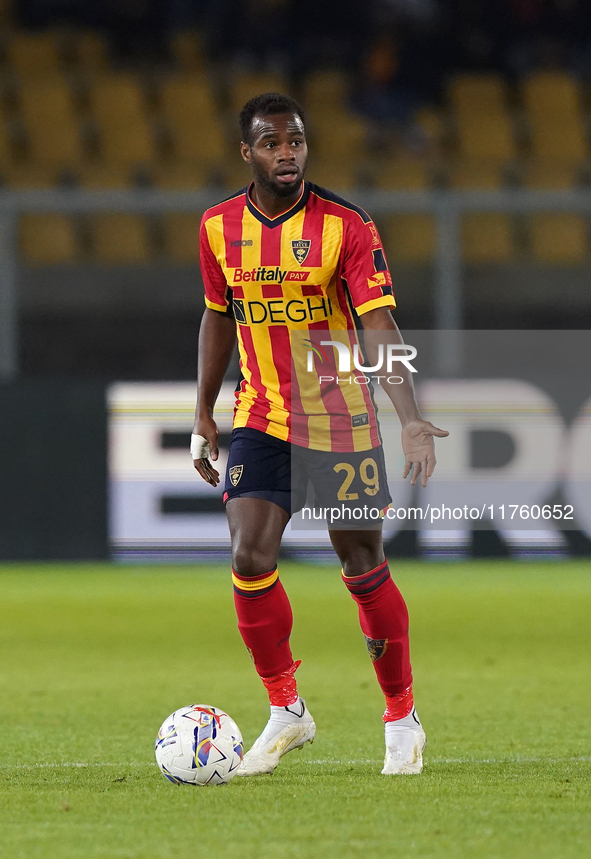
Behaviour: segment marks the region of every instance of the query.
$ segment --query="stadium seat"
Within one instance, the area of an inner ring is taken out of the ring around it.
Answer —
[[[347,92],[346,79],[342,72],[332,70],[315,72],[308,76],[304,89],[304,107],[306,111],[320,111],[337,107],[343,108],[346,103]]]
[[[4,165],[8,165],[12,163],[13,155],[12,139],[11,138],[10,127],[8,119],[4,112],[2,104],[0,102],[0,173],[2,172]]]
[[[431,262],[435,254],[436,242],[436,236],[434,219],[429,215],[408,213],[408,214],[391,216],[385,219],[380,230],[388,258],[392,261],[400,263],[423,264]]]
[[[171,213],[163,216],[162,221],[165,253],[171,262],[178,264],[198,264],[199,259],[198,246],[198,241],[201,215],[190,213]]]
[[[507,109],[505,86],[501,78],[495,75],[461,75],[454,78],[450,84],[448,93],[456,124],[458,155],[468,160],[488,160],[502,163],[514,160],[517,154],[511,120]]]
[[[131,166],[150,164],[155,159],[155,149],[151,126],[148,120],[142,91],[136,79],[132,75],[121,74],[101,76],[90,86],[89,101],[92,115],[99,131],[101,155],[106,162]]]
[[[219,116],[209,82],[205,75],[183,75],[172,77],[162,85],[160,93],[161,112],[172,140],[175,157],[184,161],[194,161],[211,165],[219,164],[223,158],[226,148]]]
[[[39,77],[58,74],[62,71],[62,65],[59,35],[52,30],[39,33],[16,32],[9,38],[6,51],[8,63],[19,78],[30,76],[35,76]]]
[[[573,163],[582,162],[587,156],[587,150],[579,89],[573,78],[566,73],[556,72],[539,72],[526,79],[522,88],[524,105],[531,136],[531,154],[535,159],[555,159]]]
[[[362,117],[339,108],[322,112],[311,112],[307,117],[307,126],[313,157],[326,162],[347,160],[359,163],[366,153],[366,143],[368,135],[368,123]]]
[[[87,219],[89,226],[93,256],[97,262],[109,265],[143,264],[149,261],[151,257],[150,239],[147,220],[144,216],[119,212],[104,212],[90,215]],[[121,165],[97,165],[84,168],[79,173],[81,185],[86,188],[100,190],[118,190],[131,187],[129,172]]]
[[[510,261],[514,256],[513,228],[511,218],[505,214],[492,212],[480,213],[465,214],[462,220],[462,256],[466,263],[501,263]],[[488,191],[501,189],[503,182],[502,170],[498,165],[487,162],[464,162],[453,167],[450,172],[450,186],[457,190],[477,190]]]
[[[254,96],[267,92],[287,92],[288,88],[285,79],[280,75],[260,73],[249,73],[243,72],[233,76],[229,96],[229,106],[233,117],[237,117],[244,104]]]
[[[529,216],[529,249],[534,260],[546,264],[577,264],[585,262],[588,256],[588,224],[583,216],[573,213],[543,212]],[[558,163],[553,159],[549,161],[534,162],[528,165],[524,178],[524,183],[527,188],[534,190],[569,190],[575,188],[577,183],[576,169],[571,165],[564,163]]]
[[[104,74],[109,70],[110,60],[107,44],[99,34],[93,31],[87,31],[78,33],[75,40],[75,55],[77,64],[80,70],[88,75],[99,73]]]
[[[75,263],[78,257],[78,249],[76,233],[72,219],[65,215],[56,213],[50,214],[23,214],[19,221],[19,252],[28,264],[36,266]]]
[[[309,169],[306,175],[307,179],[314,183],[337,193],[340,191],[345,191],[354,187],[357,185],[356,164],[354,161],[337,160],[333,159],[324,160],[313,156],[310,160]]]
[[[145,218],[126,213],[93,214],[91,227],[93,255],[97,262],[110,265],[144,264],[150,261],[151,253],[149,234]]]
[[[34,162],[53,164],[60,166],[74,165],[82,159],[83,154],[78,122],[71,95],[66,80],[61,76],[54,76],[39,80],[23,79],[19,88],[19,97],[20,109],[28,142],[28,155]]]
[[[3,179],[7,187],[13,190],[47,190],[58,186],[60,180],[59,171],[55,165],[49,164],[35,164],[28,161],[9,161],[1,167]]]
[[[378,164],[375,175],[375,183],[377,188],[385,190],[410,191],[423,191],[429,188],[430,182],[428,170],[424,163],[419,161],[390,159],[385,163]]]
[[[207,185],[209,180],[209,174],[206,165],[198,161],[175,161],[167,164],[161,164],[154,168],[151,175],[153,183],[156,187],[166,190],[195,190]]]
[[[225,188],[231,192],[239,190],[250,184],[252,180],[252,174],[250,169],[247,164],[243,161],[237,147],[234,155],[231,151],[223,170],[223,184]]]
[[[389,216],[383,220],[382,236],[387,254],[392,261],[417,264],[431,261],[435,251],[435,226],[432,216],[420,213],[409,213],[409,214]],[[425,165],[418,161],[392,160],[377,169],[376,176],[376,184],[378,188],[385,190],[413,192],[427,190],[429,186],[429,174]]]
[[[202,70],[205,64],[204,59],[204,55],[203,40],[199,32],[191,30],[187,30],[179,32],[172,36],[170,43],[171,52],[177,64],[179,69],[185,72],[193,72]]]

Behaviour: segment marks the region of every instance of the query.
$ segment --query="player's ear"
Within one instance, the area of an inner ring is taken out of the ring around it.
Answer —
[[[240,145],[240,149],[241,155],[244,161],[250,164],[251,158],[251,148],[249,144],[242,141]]]

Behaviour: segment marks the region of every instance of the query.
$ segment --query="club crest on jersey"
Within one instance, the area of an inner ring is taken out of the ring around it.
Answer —
[[[366,636],[364,636],[366,642],[368,653],[373,663],[380,658],[386,652],[388,641],[387,639],[372,639]]]
[[[299,240],[292,240],[291,244],[293,253],[297,263],[303,265],[309,253],[311,246],[311,240],[306,240],[303,239]]]
[[[243,465],[236,466],[232,466],[229,470],[229,475],[231,483],[235,487],[239,482],[241,478],[243,471]]]

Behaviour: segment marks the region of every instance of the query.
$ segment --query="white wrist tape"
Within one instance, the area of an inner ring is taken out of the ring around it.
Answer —
[[[208,458],[210,453],[209,444],[207,440],[203,436],[193,433],[191,436],[191,440],[190,449],[193,460],[196,460]]]

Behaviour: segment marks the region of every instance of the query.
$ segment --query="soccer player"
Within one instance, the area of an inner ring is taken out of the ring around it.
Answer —
[[[240,633],[269,696],[271,713],[265,729],[243,759],[238,775],[249,776],[273,772],[283,754],[314,740],[315,724],[295,684],[296,663],[290,648],[292,614],[288,597],[278,576],[277,561],[282,534],[292,514],[303,507],[309,480],[321,507],[361,507],[368,500],[383,514],[390,504],[382,448],[371,391],[360,382],[358,369],[343,379],[336,362],[343,348],[360,349],[373,368],[384,344],[403,344],[390,310],[396,305],[380,237],[367,212],[304,179],[307,157],[304,113],[291,97],[268,92],[247,102],[240,115],[242,157],[252,169],[253,183],[205,213],[200,230],[200,261],[205,287],[206,308],[200,329],[196,418],[191,448],[195,468],[210,485],[217,486],[218,431],[212,414],[237,338],[243,379],[238,389],[224,494],[232,546],[234,597]],[[386,774],[420,773],[425,736],[414,707],[406,603],[391,577],[383,547],[380,524],[368,520],[329,525],[330,538],[341,563],[343,580],[358,606],[361,627],[385,700]],[[435,464],[433,437],[448,435],[420,417],[407,365],[400,363],[399,379],[381,377],[401,421],[406,475],[425,486]],[[308,366],[299,357],[302,341],[308,345]],[[310,362],[322,362],[321,374],[310,373]]]

